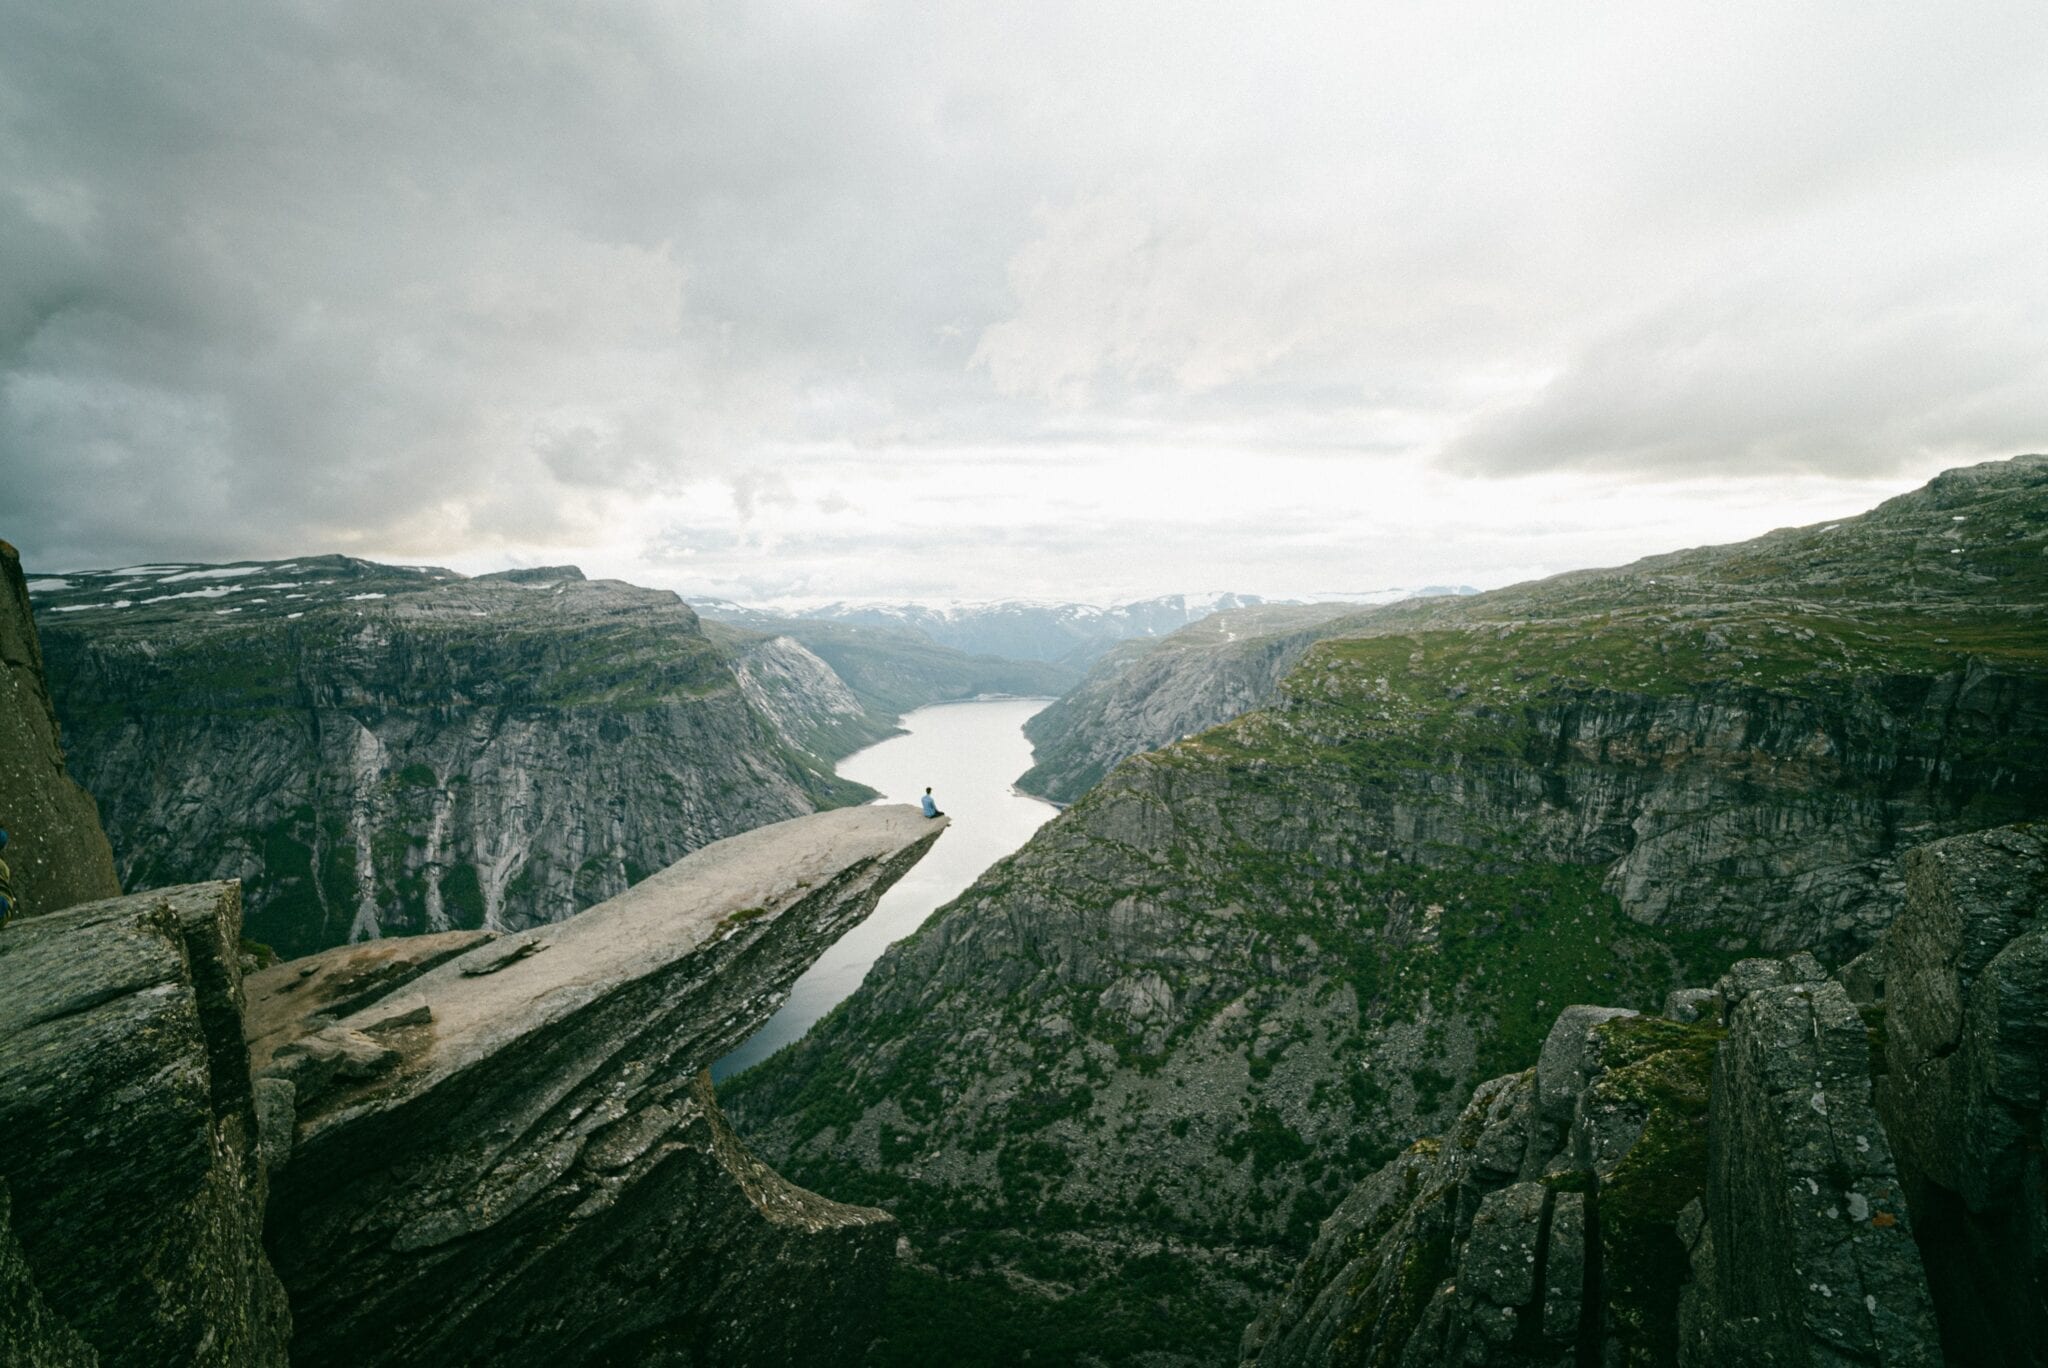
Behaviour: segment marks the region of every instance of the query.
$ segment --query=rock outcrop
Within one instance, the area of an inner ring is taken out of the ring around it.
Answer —
[[[238,889],[231,883],[214,883],[110,899],[16,922],[0,938],[0,1180],[12,1194],[11,1238],[0,1237],[0,1288],[8,1334],[22,1335],[51,1363],[78,1361],[74,1334],[106,1365],[204,1364],[243,1368],[285,1364],[289,1322],[285,1296],[261,1245],[266,1178],[242,1030]]]
[[[11,1198],[4,1184],[0,1184],[0,1360],[14,1368],[96,1368],[99,1356],[45,1301],[11,1228]]]
[[[1961,836],[1917,850],[1906,858],[1906,908],[1883,939],[1885,1069],[1878,1096],[1929,1273],[1949,1362],[1988,1365],[2041,1363],[2048,1346],[2048,1160],[2044,1160],[2048,1092],[2048,829],[2032,826]]]
[[[1535,1069],[1484,1083],[1444,1138],[1420,1141],[1354,1191],[1325,1223],[1292,1285],[1245,1333],[1243,1362],[1263,1368],[1462,1363],[1500,1365],[1934,1365],[1942,1362],[1932,1302],[1901,1183],[1872,1103],[1869,1032],[1844,991],[1809,958],[1746,961],[1717,986],[1728,1015],[1689,1024],[1584,1006],[1560,1014]]]
[[[1537,1068],[1483,1083],[1442,1139],[1423,1139],[1357,1188],[1324,1223],[1293,1284],[1245,1331],[1242,1360],[1263,1367],[1366,1363],[1420,1368],[1449,1363],[1520,1365],[1671,1363],[1675,1350],[1677,1305],[1687,1266],[1677,1233],[1682,1211],[1704,1191],[1708,1076],[1721,1029],[1713,1024],[1685,1025],[1630,1013],[1575,1007],[1559,1015]]]
[[[1717,1056],[1711,1093],[1706,1193],[1686,1224],[1693,1278],[1680,1315],[1679,1363],[1704,1368],[1742,1364],[1882,1364],[1933,1368],[1942,1361],[1931,1296],[1904,1189],[1873,1100],[1869,1030],[1839,982],[1819,976],[1816,966],[1787,965],[1730,1001],[1728,1037]]]
[[[873,1333],[897,1235],[886,1213],[831,1202],[785,1183],[738,1145],[720,1116],[703,1069],[771,1015],[794,978],[924,852],[944,828],[908,807],[865,807],[792,820],[720,841],[566,922],[469,944],[451,936],[406,957],[381,946],[344,947],[251,979],[259,1081],[291,1138],[270,1204],[269,1243],[295,1308],[295,1364],[486,1363],[508,1367],[569,1362],[772,1364],[857,1362]]]
[[[153,566],[37,581],[50,685],[70,743],[72,770],[98,798],[124,881],[144,887],[231,876],[245,881],[248,934],[290,956],[375,935],[531,927],[599,902],[711,840],[868,794],[831,777],[829,763],[798,748],[752,705],[730,664],[674,594],[584,578],[570,567],[467,579],[453,573],[323,557],[237,566]]]
[[[9,843],[0,856],[10,867],[20,915],[33,915],[119,894],[112,854],[92,798],[67,775],[57,719],[45,682],[43,656],[17,551],[12,545],[0,540],[0,828],[9,832]]]

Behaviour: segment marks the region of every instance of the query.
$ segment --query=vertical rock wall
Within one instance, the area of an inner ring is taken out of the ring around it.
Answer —
[[[214,883],[97,902],[16,923],[0,936],[0,1177],[12,1194],[11,1224],[23,1267],[49,1316],[69,1325],[109,1365],[199,1364],[254,1368],[284,1364],[290,1323],[284,1293],[261,1247],[265,1186],[241,1014],[238,888]]]
[[[1881,946],[1885,975],[1885,1075],[1880,1081],[1880,1108],[1899,1160],[1942,1326],[1944,1348],[1953,1363],[2029,1365],[2048,1357],[2048,1164],[2043,1148],[2048,1086],[2048,829],[2031,825],[1959,837],[1913,851],[1906,861],[1908,900]]]
[[[92,798],[66,774],[56,715],[44,679],[43,657],[16,548],[0,540],[0,827],[9,833],[9,844],[0,854],[12,870],[13,886],[23,914],[47,912],[119,893],[110,847]]]

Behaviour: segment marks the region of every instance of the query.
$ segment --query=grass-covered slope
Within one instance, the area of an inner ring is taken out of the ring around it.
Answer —
[[[1007,1362],[1028,1342],[1042,1361],[1222,1363],[1234,1357],[1236,1331],[1306,1249],[1318,1218],[1363,1174],[1446,1121],[1476,1080],[1527,1064],[1557,1008],[1574,1001],[1653,1007],[1673,984],[1706,982],[1737,954],[1809,945],[1835,958],[1864,946],[1896,896],[1895,852],[1937,835],[2041,814],[2048,795],[2048,459],[2024,458],[1955,472],[1857,519],[1461,599],[1394,605],[1307,651],[1268,707],[1165,749],[1131,759],[877,965],[863,988],[805,1040],[724,1088],[741,1130],[793,1177],[841,1199],[885,1202],[901,1214],[920,1257],[901,1268],[893,1361]]]

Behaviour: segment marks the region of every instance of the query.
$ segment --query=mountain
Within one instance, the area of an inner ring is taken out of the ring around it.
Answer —
[[[1077,676],[1120,642],[1163,637],[1216,613],[1265,604],[1259,596],[1230,593],[1172,594],[1108,607],[1080,603],[1016,600],[945,606],[833,602],[787,614],[802,619],[917,633],[936,643],[968,654],[1057,664]],[[1388,602],[1418,594],[1468,594],[1471,590],[1436,587],[1419,590],[1377,590],[1345,598],[1352,603]],[[705,616],[751,626],[760,612],[717,600],[698,603]]]
[[[705,618],[705,633],[735,655],[758,647],[763,640],[791,642],[825,663],[872,716],[889,719],[888,734],[897,715],[933,703],[962,700],[984,695],[1055,696],[1072,686],[1078,673],[1054,663],[971,655],[936,643],[915,631],[780,617],[748,610],[728,620]]]
[[[1898,855],[1928,840],[2048,815],[2048,457],[2026,457],[1953,471],[1860,517],[1469,596],[1388,605],[1303,651],[1264,705],[1218,727],[1127,760],[874,967],[861,989],[803,1040],[720,1089],[741,1134],[807,1186],[895,1211],[913,1250],[898,1270],[881,1361],[1169,1363],[1228,1363],[1241,1327],[1290,1280],[1334,1204],[1423,1135],[1443,1134],[1477,1083],[1528,1066],[1566,1003],[1656,1011],[1673,989],[1710,984],[1742,956],[1808,951],[1837,967],[1870,947],[1903,900]]]
[[[1034,750],[1034,766],[1016,782],[1019,788],[1064,805],[1075,801],[1121,760],[1217,725],[1265,701],[1313,642],[1342,632],[1361,610],[1353,602],[1306,605],[1269,605],[1221,611],[1161,638],[1136,639],[1119,644],[1101,657],[1080,683],[1024,725]]]
[[[770,662],[758,653],[737,670],[673,593],[584,578],[569,566],[466,579],[449,571],[320,557],[214,566],[149,566],[36,578],[29,583],[73,773],[98,799],[123,881],[133,888],[241,877],[249,934],[289,956],[363,937],[465,928],[511,929],[561,919],[720,837],[867,795],[831,776],[829,757],[803,748],[876,735],[875,718],[849,719],[850,737],[809,721],[792,738],[749,700],[776,693]],[[775,669],[804,668],[787,650]]]

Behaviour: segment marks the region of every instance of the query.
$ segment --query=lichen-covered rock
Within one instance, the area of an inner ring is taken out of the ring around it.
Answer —
[[[490,1364],[497,1368],[579,1362],[764,1365],[856,1363],[872,1338],[897,1236],[887,1213],[829,1202],[783,1181],[741,1147],[725,1126],[702,1070],[770,1016],[792,981],[936,841],[946,825],[894,806],[847,809],[777,824],[708,846],[611,900],[560,923],[398,962],[374,945],[328,951],[309,966],[280,965],[262,975],[263,1077],[291,1083],[295,1138],[271,1199],[268,1238],[294,1304],[296,1365]]]
[[[1872,1098],[1868,1029],[1840,984],[1828,979],[1798,981],[1804,970],[1789,966],[1777,984],[1755,974],[1730,1015],[1729,1035],[1715,1066],[1708,1152],[1707,1227],[1698,1238],[1712,1247],[1688,1293],[1680,1361],[1705,1367],[1731,1342],[1749,1340],[1776,1363],[1930,1365],[1941,1363],[1933,1310],[1904,1195]]]
[[[1687,1024],[1705,1019],[1716,1021],[1720,1019],[1722,1005],[1718,993],[1712,988],[1686,988],[1674,990],[1666,996],[1662,1014],[1668,1019]]]
[[[33,915],[119,894],[111,851],[93,799],[67,774],[57,718],[44,677],[44,660],[17,551],[12,545],[0,540],[0,826],[10,837],[0,857],[10,867],[18,915]]]
[[[1552,1078],[1542,1103],[1538,1069],[1483,1084],[1444,1139],[1420,1144],[1355,1190],[1327,1221],[1292,1286],[1253,1323],[1242,1344],[1243,1362],[1266,1368],[1315,1365],[1568,1364],[1587,1351],[1612,1364],[1668,1364],[1674,1357],[1678,1297],[1687,1272],[1678,1214],[1704,1190],[1707,1081],[1719,1028],[1574,1007],[1562,1015],[1552,1031]],[[1572,1078],[1568,1131],[1543,1117]]]
[[[13,1192],[12,1227],[31,1278],[47,1308],[77,1331],[108,1365],[206,1364],[229,1368],[284,1364],[289,1328],[285,1297],[261,1244],[265,1188],[241,1013],[238,889],[231,883],[194,886],[95,902],[14,924],[0,938],[0,1175]]]
[[[2037,826],[2002,829],[1941,841],[1907,856],[1907,902],[1882,944],[1886,966],[1885,1028],[1887,1069],[1879,1105],[1898,1160],[1952,1361],[1992,1364],[2038,1363],[2048,1342],[2048,1163],[2043,1159],[2044,1083],[2048,1083],[2048,831]]]

